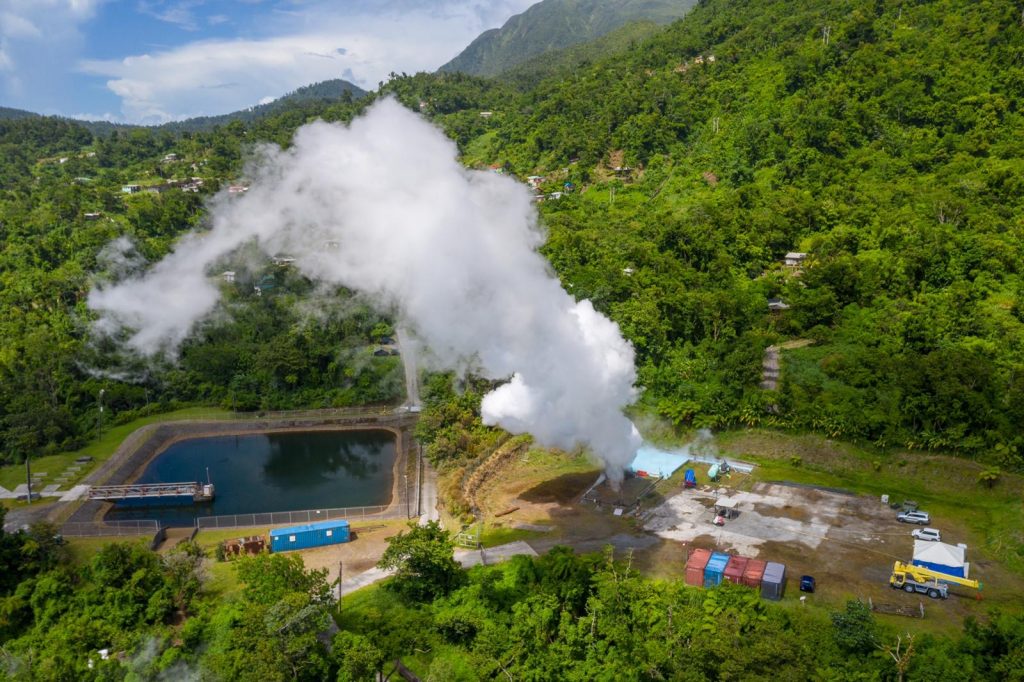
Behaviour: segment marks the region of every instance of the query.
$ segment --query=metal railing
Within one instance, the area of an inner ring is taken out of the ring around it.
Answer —
[[[197,528],[206,529],[244,527],[258,527],[307,523],[339,519],[361,519],[365,518],[384,519],[406,518],[404,504],[309,510],[256,513],[199,517],[196,521]]]
[[[125,520],[98,522],[66,522],[60,528],[60,534],[69,537],[99,537],[122,536],[153,536],[161,529],[159,521],[147,519]]]

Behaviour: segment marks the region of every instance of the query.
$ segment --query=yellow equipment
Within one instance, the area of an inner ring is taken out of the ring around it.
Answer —
[[[982,586],[979,581],[945,574],[923,567],[896,561],[890,579],[890,586],[894,589],[902,589],[907,592],[914,593],[914,592],[923,593],[932,598],[948,598],[948,583],[956,584],[975,589],[980,591]]]

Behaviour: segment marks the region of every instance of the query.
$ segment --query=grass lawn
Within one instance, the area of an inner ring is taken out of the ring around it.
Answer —
[[[221,408],[207,407],[192,407],[171,412],[146,416],[121,425],[114,426],[107,429],[93,442],[77,451],[56,454],[31,459],[31,468],[33,473],[44,472],[48,474],[43,480],[42,486],[51,483],[68,467],[73,465],[76,458],[86,456],[93,456],[93,461],[83,466],[76,476],[72,477],[61,487],[65,490],[78,482],[93,469],[111,456],[125,439],[138,428],[153,423],[194,419],[217,419],[229,416],[230,412]],[[0,486],[12,490],[18,485],[26,482],[25,464],[0,466]]]
[[[151,538],[147,536],[109,536],[105,537],[72,537],[66,538],[72,561],[76,565],[84,565],[90,562],[95,555],[106,545],[117,542],[139,544],[147,547]]]

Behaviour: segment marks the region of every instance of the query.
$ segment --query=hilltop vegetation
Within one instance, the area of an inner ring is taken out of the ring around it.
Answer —
[[[641,21],[665,24],[681,17],[695,4],[696,0],[542,0],[522,13],[512,17],[500,28],[484,32],[458,55],[440,68],[439,72],[456,72],[480,76],[495,76],[534,57],[599,38],[630,22]]]

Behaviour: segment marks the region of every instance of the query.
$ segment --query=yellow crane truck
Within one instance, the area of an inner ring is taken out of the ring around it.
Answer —
[[[922,593],[934,599],[943,598],[948,598],[948,584],[956,584],[981,591],[980,581],[945,574],[923,567],[896,561],[890,579],[890,586],[894,589],[901,589],[909,593]]]

